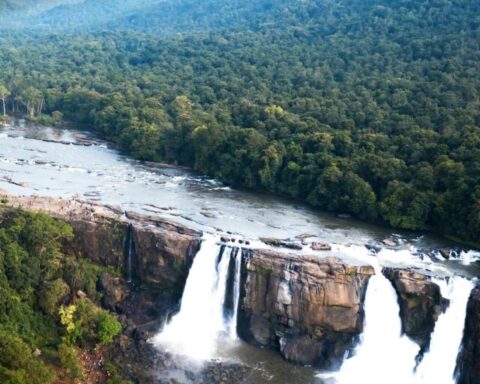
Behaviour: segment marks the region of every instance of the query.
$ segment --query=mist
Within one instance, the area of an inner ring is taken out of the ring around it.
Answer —
[[[108,0],[104,1],[88,0],[47,0],[36,2],[30,0],[0,1],[0,29],[6,29],[49,30],[69,32],[74,31],[98,29],[110,29],[108,24],[153,6],[166,2],[166,0]]]
[[[18,0],[0,5],[0,30],[21,30],[25,32],[56,32],[61,33],[133,31],[158,35],[193,33],[203,33],[225,29],[233,30],[241,25],[243,30],[256,29],[266,20],[287,7],[295,4],[295,0],[261,0],[254,2],[247,0],[235,0],[231,1],[219,0],[110,0],[103,1],[91,0],[47,0],[34,3],[30,0]]]

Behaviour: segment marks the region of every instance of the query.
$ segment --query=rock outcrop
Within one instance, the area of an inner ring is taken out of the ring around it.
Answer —
[[[132,235],[135,259],[135,264],[134,272],[135,276],[145,283],[154,284],[159,284],[165,287],[170,287],[182,290],[194,257],[199,249],[201,241],[201,233],[189,230],[186,228],[161,221],[155,221],[152,225],[132,224]]]
[[[128,227],[128,223],[112,217],[102,216],[98,216],[91,220],[76,216],[61,217],[71,225],[74,233],[74,239],[64,242],[64,251],[68,254],[73,256],[86,258],[96,264],[115,267],[124,272],[125,252],[125,244]]]
[[[102,273],[98,282],[98,288],[103,294],[102,305],[109,310],[118,312],[121,311],[120,306],[130,293],[130,290],[124,278],[119,277],[112,274],[112,273],[105,272]]]
[[[291,249],[294,250],[302,250],[302,244],[297,241],[293,241],[288,239],[283,239],[267,238],[264,237],[259,239],[266,244],[274,247]]]
[[[421,354],[429,346],[431,334],[435,326],[435,323],[439,316],[446,308],[448,304],[448,300],[442,298],[439,286],[430,280],[432,279],[425,275],[409,269],[389,268],[384,268],[383,273],[391,282],[397,292],[403,332],[420,345],[421,349]]]
[[[472,290],[467,307],[467,313],[464,332],[463,341],[462,343],[463,347],[457,362],[458,384],[480,384],[480,285],[478,285]]]
[[[247,342],[276,349],[288,360],[295,363],[330,369],[337,367],[347,351],[353,348],[357,336],[362,332],[364,316],[363,305],[368,279],[374,272],[373,268],[366,266],[349,266],[336,259],[284,254],[268,250],[243,251],[243,256],[246,267],[242,273],[242,291],[239,312],[239,335]]]
[[[127,274],[126,259],[127,236],[131,236],[133,252],[132,259],[132,273],[134,278],[141,283],[154,284],[160,284],[167,288],[173,288],[182,289],[192,261],[200,245],[201,233],[160,220],[141,219],[141,215],[127,220],[115,217],[98,217],[94,220],[90,220],[73,218],[67,221],[73,226],[74,238],[65,244],[65,250],[79,257],[84,257],[99,265],[114,266]]]

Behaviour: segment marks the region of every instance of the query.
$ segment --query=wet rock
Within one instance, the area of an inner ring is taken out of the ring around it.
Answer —
[[[288,240],[271,238],[260,238],[260,240],[266,244],[271,246],[284,248],[296,250],[300,250],[303,248],[302,245],[297,242],[292,241]]]
[[[415,271],[407,269],[389,268],[384,268],[383,273],[389,279],[397,293],[400,309],[400,314],[403,332],[419,344],[422,352],[426,350],[430,342],[430,338],[436,321],[441,313],[445,310],[448,305],[448,300],[442,298],[439,286],[433,282],[429,277]]]
[[[200,211],[200,214],[208,218],[217,218],[217,214],[216,216],[214,213],[207,211]]]
[[[303,240],[308,238],[312,238],[316,236],[315,235],[307,233],[303,233],[305,234],[301,234],[294,237],[301,240]]]
[[[480,384],[480,287],[478,284],[472,291],[468,302],[464,333],[462,344],[462,349],[457,361],[458,384]]]
[[[452,252],[448,249],[440,249],[439,251],[442,257],[443,257],[448,260],[450,257],[450,252]]]
[[[392,239],[384,239],[383,238],[382,243],[385,245],[389,247],[396,247],[398,245],[396,241]]]
[[[353,347],[355,339],[363,331],[363,301],[368,279],[374,272],[370,266],[353,266],[347,265],[334,258],[321,258],[310,256],[299,256],[283,254],[269,250],[252,250],[245,269],[242,273],[242,290],[239,314],[239,334],[247,342],[276,349],[289,361],[329,369],[338,367],[346,351]]]
[[[368,244],[364,246],[371,252],[371,253],[376,254],[381,251],[382,248],[380,246]]]
[[[311,245],[312,250],[321,251],[329,251],[332,249],[331,245],[325,243],[317,242],[313,242]]]

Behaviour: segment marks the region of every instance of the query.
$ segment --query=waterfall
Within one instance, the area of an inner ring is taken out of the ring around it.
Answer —
[[[334,377],[339,384],[363,383],[381,384],[385,383],[396,384],[406,384],[411,383],[411,378],[415,365],[415,357],[419,350],[419,346],[401,333],[402,329],[396,293],[392,285],[383,275],[380,269],[376,267],[376,275],[372,276],[368,284],[365,301],[365,328],[359,345],[356,349],[354,356],[345,360],[341,369]]]
[[[414,256],[407,251],[381,250],[375,258],[360,247],[342,247],[342,253],[353,256],[374,266],[376,274],[369,279],[364,306],[365,312],[365,325],[361,340],[352,357],[346,358],[339,372],[317,375],[324,378],[333,378],[337,384],[365,383],[378,384],[456,384],[454,375],[457,357],[462,340],[468,299],[473,286],[472,281],[459,277],[451,277],[447,279],[435,279],[434,282],[440,286],[442,296],[450,300],[450,304],[446,311],[439,316],[431,337],[430,347],[417,368],[415,359],[420,347],[406,336],[401,334],[402,329],[396,292],[389,280],[385,278],[381,272],[381,261],[393,262],[397,258],[409,262]]]
[[[454,277],[447,280],[435,280],[441,289],[442,296],[450,300],[450,304],[445,313],[441,315],[437,321],[433,332],[431,338],[430,348],[419,365],[415,375],[416,379],[416,383],[455,384],[456,381],[454,375],[458,353],[461,345],[466,314],[467,302],[474,285],[471,281],[460,277]]]
[[[242,264],[242,252],[238,248],[231,252],[234,258],[235,264],[234,274],[233,289],[233,312],[229,319],[227,326],[230,338],[235,339],[237,338],[237,328],[238,310],[240,295],[241,266]]]
[[[131,283],[132,281],[132,263],[133,245],[132,226],[130,223],[127,230],[126,239],[125,251],[126,261],[126,267],[127,283]]]
[[[205,235],[203,242],[191,266],[184,290],[179,313],[175,315],[159,334],[154,337],[152,342],[156,345],[180,354],[196,359],[207,359],[213,356],[219,340],[223,338],[232,336],[233,319],[225,319],[224,308],[230,258],[233,253],[233,249],[218,244],[216,237],[209,235]],[[234,292],[240,291],[235,282]]]

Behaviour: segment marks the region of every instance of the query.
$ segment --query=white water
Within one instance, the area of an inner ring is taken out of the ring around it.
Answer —
[[[416,372],[416,383],[427,384],[431,383],[440,384],[455,384],[454,374],[458,352],[461,345],[466,314],[466,308],[469,296],[474,284],[466,279],[458,277],[454,277],[448,280],[435,280],[441,289],[442,296],[450,300],[450,304],[446,312],[439,317],[436,324],[431,338],[430,349],[425,355]]]
[[[215,286],[212,305],[214,306],[214,316],[212,320],[213,325],[211,325],[215,327],[214,331],[217,336],[222,333],[227,332],[228,325],[226,320],[224,317],[225,297],[227,285],[228,273],[229,266],[231,254],[232,254],[233,248],[225,248],[221,259],[217,267],[217,281]]]
[[[230,338],[237,339],[237,328],[238,310],[240,295],[240,284],[241,272],[242,252],[240,248],[235,256],[235,267],[234,278],[233,301],[233,313],[228,323],[228,327]]]
[[[355,350],[354,356],[345,360],[339,372],[317,375],[323,378],[333,378],[337,384],[367,383],[374,384],[455,384],[454,374],[458,352],[461,345],[468,298],[473,285],[472,281],[459,277],[434,280],[441,288],[442,296],[450,300],[450,304],[445,313],[440,315],[432,334],[430,348],[417,368],[415,359],[420,347],[406,336],[401,334],[401,323],[397,295],[391,283],[381,274],[381,264],[391,262],[404,262],[411,265],[415,256],[407,251],[382,250],[375,258],[361,247],[351,247],[341,247],[342,252],[375,266],[376,275],[371,277],[367,289],[365,301],[365,326],[360,343]],[[437,271],[442,273],[442,267]]]
[[[462,251],[458,257],[464,265],[469,265],[474,262],[479,261],[480,261],[480,252],[479,252],[471,250],[469,251]]]
[[[162,331],[151,340],[157,346],[175,353],[187,356],[194,359],[202,360],[214,357],[219,339],[231,336],[232,320],[228,321],[224,317],[224,306],[228,275],[228,270],[232,248],[225,248],[223,255],[217,266],[216,260],[221,248],[217,243],[217,238],[206,234],[200,249],[194,259],[186,283],[179,313],[173,317],[170,323],[166,325]]]
[[[397,296],[390,282],[377,269],[377,274],[371,277],[367,290],[365,302],[365,326],[361,343],[357,348],[354,356],[345,361],[340,371],[335,377],[339,384],[367,383],[378,384],[388,383],[393,384],[405,384],[411,382],[411,377],[415,364],[415,357],[419,350],[419,346],[405,336],[401,336],[401,323],[399,315],[399,307],[397,301]]]

